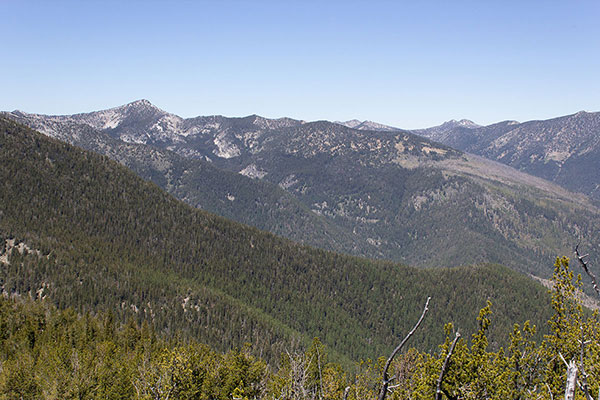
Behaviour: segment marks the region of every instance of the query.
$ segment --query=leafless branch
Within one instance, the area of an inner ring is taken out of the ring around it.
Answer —
[[[396,355],[402,348],[408,340],[414,333],[421,323],[424,317],[428,310],[428,305],[431,298],[432,297],[428,297],[426,302],[422,313],[419,319],[413,328],[406,336],[402,342],[394,349],[387,361],[384,368],[383,373],[383,381],[378,400],[385,400],[387,393],[389,384],[391,380],[388,375],[388,370],[393,360]]]
[[[445,359],[437,382],[437,386],[435,400],[442,400],[442,391],[441,387],[444,375],[446,371],[451,357],[453,353],[455,347],[457,343],[461,336],[458,330],[455,335],[455,338],[450,347]]]
[[[550,395],[550,399],[553,400],[553,395],[550,387],[547,382],[546,384],[545,382],[545,385],[547,388]]]
[[[575,248],[575,254],[581,266],[585,272],[590,278],[594,289],[600,298],[600,289],[597,284],[595,275],[590,271],[587,264],[583,259],[590,255],[589,254],[581,255],[580,255],[579,251],[579,247],[580,243],[578,243]]]
[[[559,356],[560,358],[563,362],[568,369],[569,367],[569,363],[567,363],[567,362],[564,358],[560,352],[559,351]]]
[[[582,390],[585,394],[587,400],[594,400],[590,393],[589,386],[587,380],[587,375],[585,371],[584,366],[585,346],[587,342],[584,339],[584,329],[581,325],[581,339],[580,364],[579,368],[581,372],[581,383],[580,385]]]
[[[319,349],[316,345],[317,361],[319,376],[320,395],[319,399],[322,399],[323,397],[323,385],[322,372],[321,367]]]
[[[567,375],[565,391],[565,400],[573,400],[574,398],[577,380],[577,374],[578,370],[577,365],[573,359],[568,365],[567,371]]]

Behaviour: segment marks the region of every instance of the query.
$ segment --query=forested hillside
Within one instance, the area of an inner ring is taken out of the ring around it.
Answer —
[[[153,182],[177,198],[193,206],[291,239],[297,242],[304,243],[339,252],[369,256],[377,256],[376,248],[368,243],[356,241],[352,234],[323,217],[316,214],[290,194],[278,186],[233,172],[222,170],[203,159],[185,157],[169,150],[142,143],[128,143],[116,138],[91,126],[84,124],[84,121],[93,122],[88,119],[65,120],[58,118],[48,121],[43,118],[22,113],[10,113],[10,118],[29,125],[35,129],[73,145],[105,155],[129,168],[143,178]]]
[[[556,260],[552,291],[552,315],[547,325],[549,334],[536,341],[536,327],[527,322],[515,324],[502,349],[490,344],[488,335],[495,323],[494,307],[488,303],[477,315],[478,329],[470,337],[451,323],[445,326],[446,339],[428,353],[406,347],[393,357],[364,360],[345,367],[331,360],[328,348],[317,338],[303,349],[285,351],[277,361],[269,364],[253,355],[251,345],[221,353],[195,341],[172,337],[165,341],[145,321],[140,325],[131,319],[122,324],[115,321],[111,313],[77,315],[73,310],[58,311],[46,301],[12,300],[0,297],[0,399],[60,398],[65,399],[255,399],[324,400],[344,399],[357,400],[378,399],[528,399],[549,400],[560,398],[591,400],[599,388],[600,372],[598,368],[600,326],[596,316],[585,313],[575,295],[579,285],[568,265],[568,258]],[[425,307],[414,329],[421,329],[420,320],[430,318]]]
[[[0,282],[4,294],[47,298],[62,308],[72,306],[77,312],[112,311],[120,322],[132,317],[151,322],[159,334],[194,337],[223,350],[248,342],[268,359],[296,343],[318,336],[330,347],[333,358],[350,360],[386,353],[416,317],[426,295],[432,295],[431,314],[413,343],[423,349],[432,349],[443,339],[443,325],[451,320],[465,332],[474,331],[476,311],[489,299],[495,304],[495,324],[490,334],[491,343],[499,343],[515,322],[529,319],[542,326],[549,314],[546,290],[525,276],[494,265],[448,269],[417,269],[387,262],[376,262],[312,249],[189,207],[109,159],[48,138],[8,120],[0,120],[0,234],[4,244]]]

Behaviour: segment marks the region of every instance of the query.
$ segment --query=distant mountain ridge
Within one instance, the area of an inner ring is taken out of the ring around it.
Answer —
[[[306,122],[289,118],[269,119],[255,115],[237,118],[229,118],[218,115],[210,116],[203,116],[185,119],[160,109],[147,100],[143,99],[105,110],[69,115],[46,116],[39,114],[30,114],[19,111],[8,113],[18,117],[28,116],[34,119],[42,117],[50,123],[62,123],[83,124],[106,133],[125,142],[145,144],[177,142],[181,141],[184,137],[203,134],[208,130],[217,128],[238,127],[261,129],[280,129],[286,127],[301,125]],[[40,124],[41,130],[45,128],[44,124]]]
[[[448,135],[452,133],[456,129],[473,129],[481,126],[470,120],[464,119],[459,120],[453,120],[447,121],[438,126],[422,129],[412,130],[411,132],[427,137],[437,142],[444,143]]]
[[[138,100],[120,107],[113,108],[108,110],[70,116],[73,120],[87,124],[97,129],[104,130],[113,136],[127,142],[150,144],[157,143],[178,142],[183,137],[198,135],[216,127],[226,127],[223,125],[252,127],[259,129],[279,129],[287,127],[300,125],[305,122],[289,118],[269,119],[254,115],[238,118],[229,118],[218,115],[197,117],[185,119],[173,114],[164,111],[151,104],[148,100]],[[223,156],[227,154],[227,149],[221,149]]]
[[[600,135],[600,112],[583,112],[546,120],[530,121],[521,123],[514,121],[505,121],[486,126],[450,126],[445,129],[438,127],[412,131],[432,140],[438,141],[458,149],[504,163],[524,172],[552,181],[574,191],[582,192],[600,201]]]
[[[570,253],[573,244],[582,236],[590,245],[600,243],[597,230],[593,227],[598,218],[598,208],[584,196],[576,195],[546,181],[519,172],[506,166],[470,155],[406,131],[379,131],[355,129],[326,121],[307,122],[284,118],[271,120],[254,115],[242,118],[215,116],[183,119],[161,110],[142,100],[109,110],[71,116],[49,116],[15,113],[5,115],[45,133],[123,161],[147,179],[151,179],[176,196],[195,206],[206,207],[203,203],[192,200],[221,185],[215,177],[219,170],[245,175],[243,197],[232,184],[213,198],[215,204],[227,203],[227,210],[220,206],[208,209],[292,238],[321,247],[369,257],[391,259],[421,266],[444,266],[494,262],[547,277],[555,255]],[[258,209],[252,203],[253,190],[252,181],[270,187],[278,187],[300,205],[295,211],[269,215],[268,207],[280,208],[273,202],[265,202],[261,212],[253,220],[243,219],[246,214],[254,215]],[[177,163],[208,161],[215,167],[212,179],[203,179],[201,173],[189,175],[196,168],[190,164],[178,171],[163,165],[165,159],[177,159]],[[447,122],[446,128],[477,129],[469,120]],[[92,139],[76,141],[88,130]],[[300,211],[303,216],[300,222],[295,218]],[[322,227],[313,234],[314,226]],[[238,202],[239,197],[249,201]]]
[[[351,128],[360,130],[381,131],[386,131],[390,132],[397,131],[401,131],[401,129],[394,127],[367,120],[363,121],[358,120],[354,119],[347,121],[335,121],[339,124]]]

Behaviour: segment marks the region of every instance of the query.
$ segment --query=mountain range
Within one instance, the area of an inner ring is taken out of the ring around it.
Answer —
[[[419,266],[448,266],[487,262],[499,263],[540,276],[549,276],[555,255],[570,253],[573,244],[582,239],[586,245],[597,248],[599,242],[597,205],[585,196],[571,193],[561,187],[503,165],[424,138],[411,132],[394,129],[367,130],[364,123],[349,122],[354,128],[326,121],[308,122],[285,118],[273,120],[254,115],[242,118],[208,116],[185,119],[161,110],[144,99],[108,110],[68,116],[49,116],[19,112],[4,113],[9,117],[51,136],[106,155],[122,163],[189,204],[311,245],[355,255],[396,260]],[[444,132],[484,129],[469,121],[460,120],[416,133],[442,140]]]
[[[457,149],[482,156],[489,159],[498,161],[522,171],[556,183],[570,190],[587,194],[596,200],[600,200],[600,124],[600,112],[591,113],[582,111],[575,114],[546,120],[523,122],[505,121],[482,127],[472,123],[447,123],[440,126],[414,132]]]
[[[0,287],[4,296],[47,299],[62,309],[72,308],[82,315],[103,311],[121,323],[131,319],[150,322],[158,334],[168,337],[193,337],[223,351],[250,342],[255,352],[269,358],[319,335],[339,361],[365,359],[387,353],[414,323],[428,294],[432,296],[430,314],[411,344],[431,350],[444,339],[443,324],[453,321],[465,335],[477,329],[476,312],[490,300],[494,303],[494,322],[489,332],[490,343],[497,347],[513,328],[513,322],[529,320],[541,327],[550,315],[549,296],[542,286],[525,276],[500,266],[488,265],[456,268],[420,269],[394,263],[356,258],[311,248],[188,206],[109,158],[52,139],[15,122],[0,117]]]

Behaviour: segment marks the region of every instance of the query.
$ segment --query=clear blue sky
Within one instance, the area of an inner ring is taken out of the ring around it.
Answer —
[[[268,117],[288,116],[308,120],[368,119],[405,128],[427,127],[449,119],[468,118],[483,124],[509,119],[523,120],[548,118],[583,111],[600,111],[600,1],[481,1],[215,1],[48,1],[0,0],[0,110],[20,110],[51,114],[68,114],[108,108],[144,97],[163,109],[185,117],[214,114],[241,116],[255,113]]]

